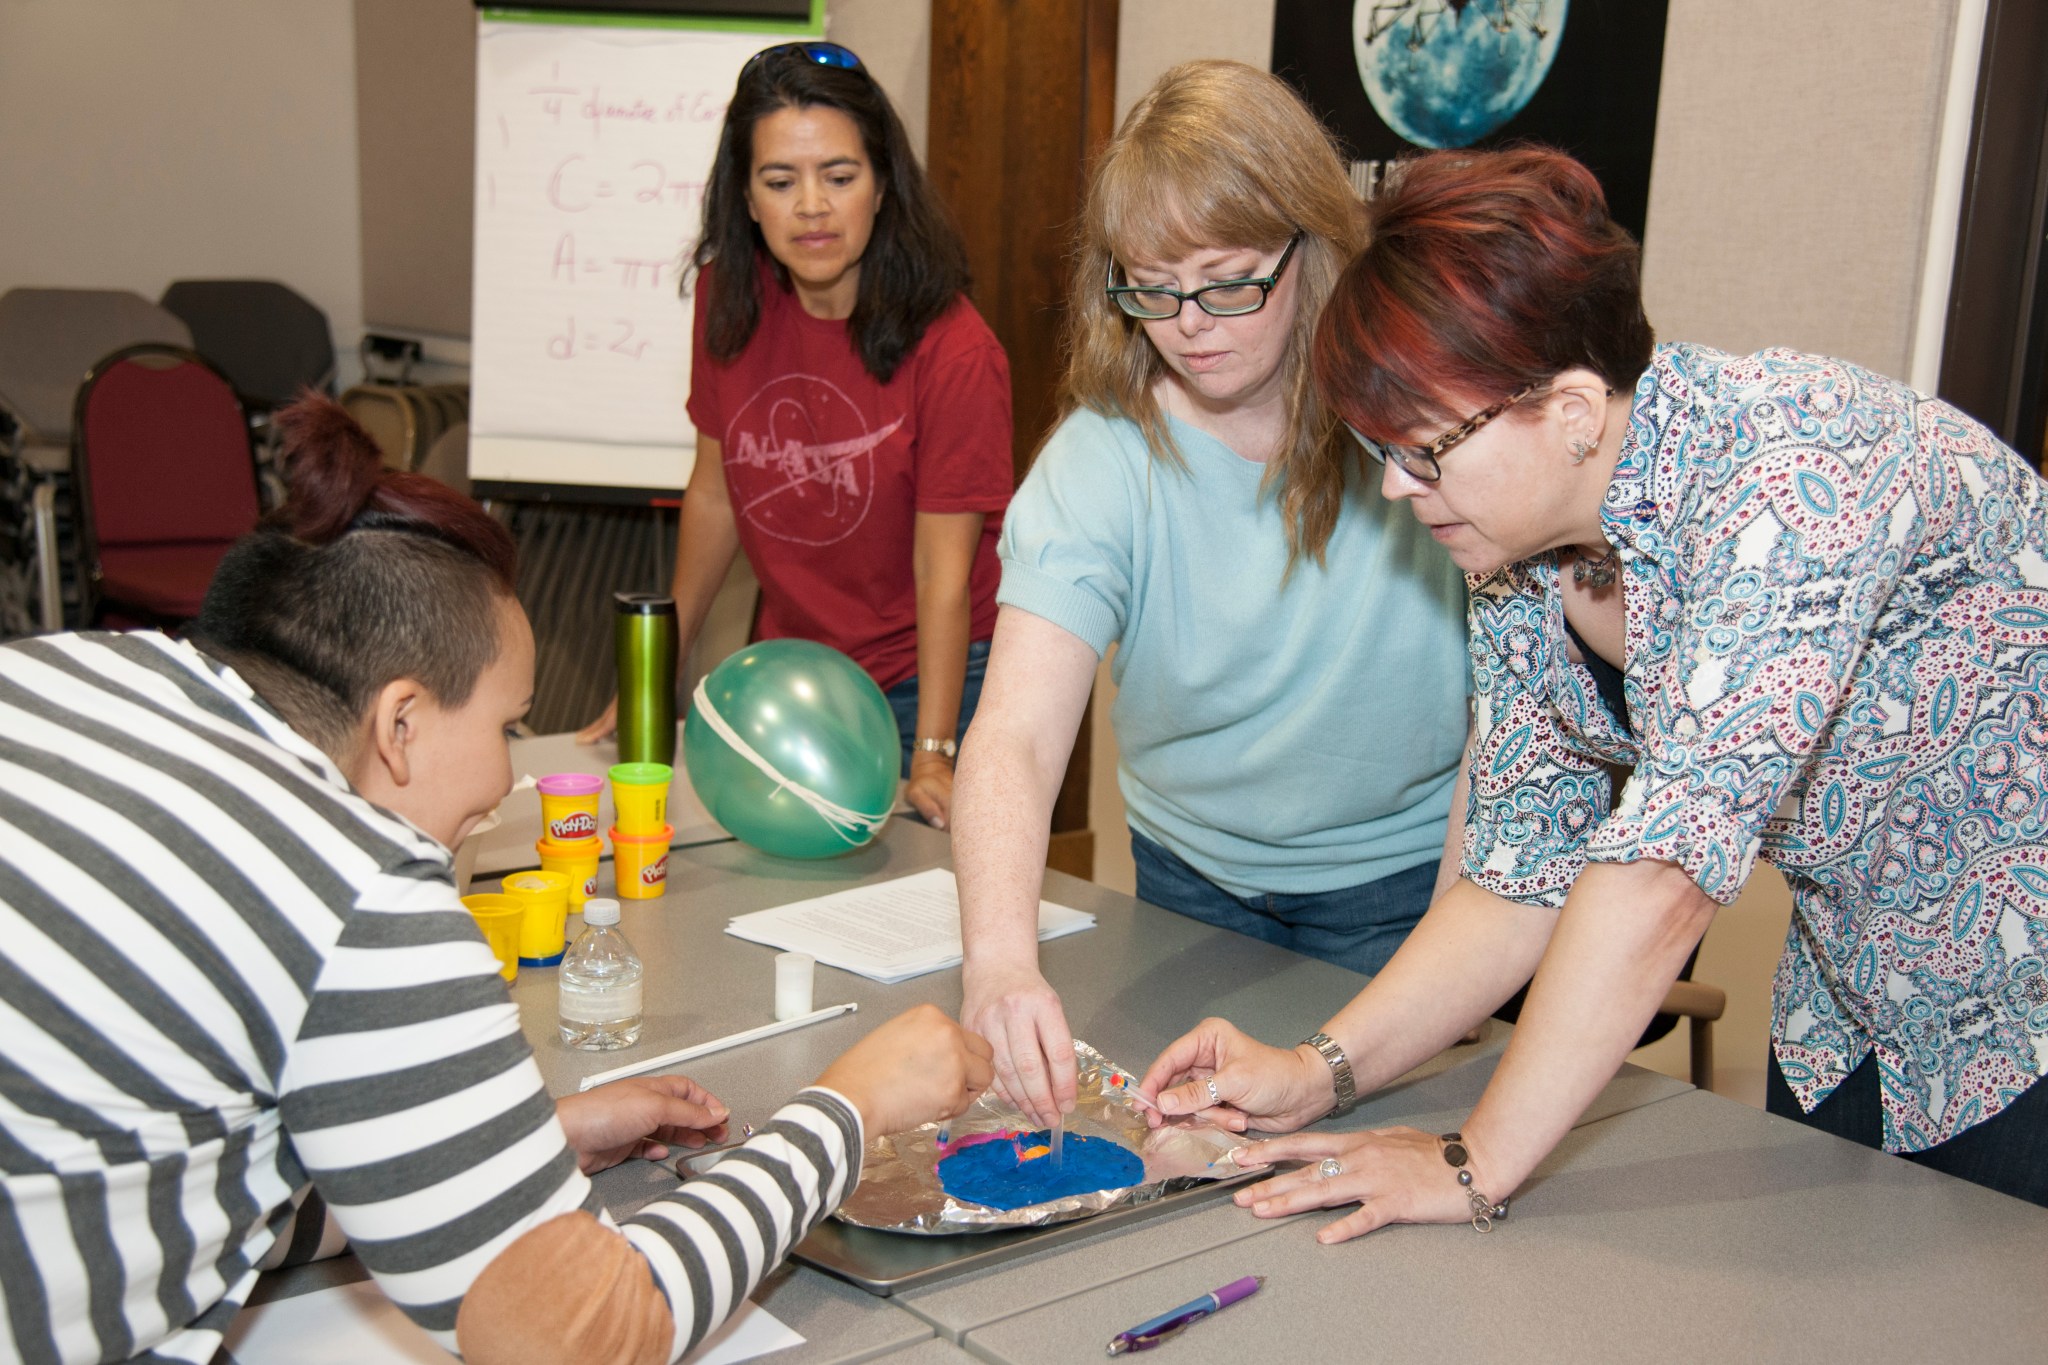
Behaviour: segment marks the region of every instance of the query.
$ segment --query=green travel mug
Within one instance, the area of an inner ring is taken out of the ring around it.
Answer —
[[[678,620],[675,600],[666,595],[616,592],[615,640],[618,681],[617,740],[620,762],[674,763],[676,742],[675,694],[678,677]]]

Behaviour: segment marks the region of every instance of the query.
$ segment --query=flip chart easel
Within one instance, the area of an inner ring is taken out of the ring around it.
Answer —
[[[807,21],[484,9],[479,18],[472,343],[470,473],[480,495],[535,493],[610,501],[672,494],[687,483],[696,441],[683,407],[689,386],[690,301],[679,294],[688,254],[700,231],[704,189],[731,90],[748,56],[772,43],[822,35],[824,0],[811,0]]]

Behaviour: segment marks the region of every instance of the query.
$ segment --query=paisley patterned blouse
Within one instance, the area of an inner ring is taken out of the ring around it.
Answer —
[[[1556,563],[1546,555],[1473,580],[1470,607],[1478,728],[1464,872],[1481,887],[1523,902],[1559,905],[1587,861],[1671,860],[1718,902],[1733,902],[1760,855],[1782,870],[1796,906],[1774,987],[1773,1047],[1788,1082],[1809,1111],[1874,1049],[1879,1060],[1887,1150],[1920,1151],[1996,1114],[2048,1069],[2048,485],[2019,457],[1959,411],[1846,362],[1778,350],[1737,357],[1694,345],[1662,345],[1642,380],[1601,521],[1624,566],[1626,690],[1634,737],[1607,713],[1585,668],[1568,662]],[[1634,769],[1611,810],[1608,765]]]

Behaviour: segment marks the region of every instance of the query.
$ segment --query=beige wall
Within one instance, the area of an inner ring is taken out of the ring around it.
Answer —
[[[1779,344],[1840,356],[1899,377],[1908,373],[1956,0],[1672,0],[1645,242],[1645,303],[1660,335],[1743,351]]]
[[[827,36],[854,51],[889,96],[905,126],[914,150],[922,160],[928,147],[929,72],[932,25],[929,0],[827,0]]]
[[[178,277],[269,277],[291,285],[326,311],[342,347],[352,347],[362,323],[350,0],[8,0],[0,5],[0,188],[0,291],[17,286],[126,287],[153,300]]]
[[[1119,126],[1131,106],[1165,71],[1183,61],[1229,56],[1266,70],[1269,64],[1274,20],[1274,0],[1122,0],[1119,9],[1118,53],[1115,116]]]

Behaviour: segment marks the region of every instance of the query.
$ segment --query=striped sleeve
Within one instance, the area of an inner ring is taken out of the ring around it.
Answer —
[[[384,875],[365,888],[329,955],[283,1074],[279,1112],[305,1170],[358,1255],[390,1298],[450,1350],[462,1294],[487,1264],[534,1223],[596,1204],[566,1142],[492,958],[447,883]]]
[[[763,1130],[705,1174],[642,1209],[625,1223],[625,1236],[646,1258],[674,1313],[676,1333],[671,1360],[693,1349],[747,1297],[762,1278],[859,1184],[862,1136],[857,1110],[839,1093],[815,1086],[797,1095]]]
[[[285,1073],[280,1112],[307,1172],[356,1252],[390,1298],[451,1351],[463,1298],[485,1268],[529,1232],[567,1213],[583,1211],[610,1225],[566,1141],[492,959],[445,885],[389,877],[370,887],[332,950]],[[857,1182],[861,1135],[856,1111],[833,1091],[808,1090],[712,1172],[638,1212],[623,1229],[675,1318],[672,1358],[697,1345]]]

